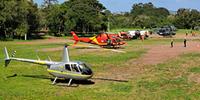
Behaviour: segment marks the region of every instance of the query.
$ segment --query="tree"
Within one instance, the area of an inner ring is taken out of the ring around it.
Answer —
[[[190,28],[189,23],[189,19],[188,21],[189,17],[189,9],[179,9],[177,12],[176,17],[175,15],[176,19],[175,22],[175,26],[179,28]]]
[[[2,0],[4,1],[0,1],[1,4],[0,5],[1,9],[0,10],[1,17],[0,18],[0,29],[4,31],[1,31],[0,33],[2,38],[13,38],[17,35],[22,36],[28,32],[29,32],[30,29],[36,29],[36,25],[37,25],[34,20],[30,15],[34,16],[34,14],[32,10],[34,5],[32,1],[20,0],[15,1],[15,0],[6,1]],[[37,9],[37,7],[34,8]],[[35,28],[32,27],[35,26]],[[33,22],[35,23],[30,23]],[[35,19],[37,19],[36,17]]]
[[[14,1],[8,1],[10,2],[2,0],[0,2],[0,9],[1,7],[0,12],[0,31],[1,29],[0,33],[1,39],[3,39],[7,38],[8,35],[10,35],[9,31],[11,31],[13,26],[12,22],[14,18],[14,15],[16,15],[16,13],[14,14],[13,10],[16,4],[16,2]]]
[[[193,9],[191,11],[191,18],[190,16],[191,20],[190,18],[191,25],[190,23],[192,29],[194,29],[194,27],[199,26],[200,26],[200,12],[198,10],[194,9]]]
[[[108,16],[102,13],[105,8],[105,7],[96,0],[71,0],[67,1],[62,4],[55,4],[51,5],[47,8],[43,8],[43,12],[49,12],[47,13],[46,14],[45,21],[44,21],[47,27],[49,28],[50,32],[52,32],[56,35],[63,33],[66,33],[72,30],[75,30],[81,32],[97,31],[101,30],[106,26],[105,23]]]
[[[95,0],[70,0],[66,2],[65,1],[65,6],[66,4],[69,8],[66,14],[66,20],[70,20],[64,24],[68,26],[75,25],[77,26],[67,30],[74,30],[82,32],[97,31],[101,29],[102,28],[103,20],[102,16],[103,16],[101,12],[104,10],[105,10],[105,8],[99,1]]]
[[[133,4],[132,9],[130,14],[131,14],[133,21],[134,22],[132,22],[135,27],[139,27],[144,28],[142,27],[150,28],[154,27],[159,26],[166,23],[167,16],[169,16],[170,15],[168,10],[165,8],[157,8],[150,2],[148,3],[146,3],[142,4],[144,3]]]
[[[113,14],[113,16],[111,18],[111,27],[114,28],[130,28],[131,27],[133,23],[131,23],[132,21],[131,17],[128,12],[124,14]]]
[[[193,28],[192,29],[196,26],[198,26],[200,22],[199,23],[200,16],[200,12],[197,12],[199,11],[193,9],[189,9],[181,8],[182,9],[178,9],[177,14],[175,16],[175,23],[176,27],[181,28],[185,28],[189,29]]]
[[[29,27],[28,28],[28,33],[37,32],[40,27],[40,22],[41,20],[39,14],[39,10],[37,4],[32,3],[34,2],[30,2],[28,3],[28,7],[27,11],[28,11],[27,15],[26,19],[27,17],[27,23]]]
[[[49,12],[47,13],[49,13],[46,18],[47,22],[48,22],[47,25],[48,26],[50,31],[56,35],[56,36],[61,35],[62,32],[64,32],[66,18],[65,17],[66,11],[67,13],[68,8],[63,5],[55,4],[56,5],[53,5],[49,8]]]

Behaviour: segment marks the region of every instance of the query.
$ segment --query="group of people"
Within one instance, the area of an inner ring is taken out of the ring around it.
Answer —
[[[184,48],[185,47],[187,47],[187,39],[188,33],[186,31],[185,37],[183,41]],[[174,39],[172,39],[171,42],[171,48],[173,48],[174,44]],[[191,31],[192,32],[190,32],[192,36],[196,36],[196,33]]]
[[[187,45],[187,41],[186,37],[183,41],[184,47],[188,46]],[[174,39],[172,39],[171,42],[171,48],[173,48],[174,44]]]
[[[190,32],[193,37],[197,36],[196,35],[196,33],[192,31]],[[186,34],[186,38],[188,36],[188,32],[186,32],[185,36]]]

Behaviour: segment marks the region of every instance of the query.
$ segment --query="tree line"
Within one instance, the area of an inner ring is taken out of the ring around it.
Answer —
[[[2,0],[0,2],[0,39],[16,39],[14,38],[21,39],[26,35],[27,35],[29,39],[33,37],[33,33],[37,33],[43,30],[48,32],[49,34],[57,36],[67,35],[71,31],[73,30],[84,33],[104,31],[109,31],[109,29],[118,28],[131,28],[135,27],[142,28],[152,28],[159,27],[165,25],[174,25],[178,28],[189,29],[193,29],[197,26],[200,26],[200,13],[198,10],[181,8],[174,14],[171,14],[169,10],[165,8],[161,7],[155,7],[151,2],[147,3],[141,3],[133,4],[132,9],[128,12],[118,14],[112,13],[108,10],[97,0],[69,0],[59,5],[57,0],[44,0],[44,3],[40,6],[32,0],[10,0],[6,1]]]
[[[161,7],[156,7],[150,2],[148,3],[143,3],[133,4],[131,11],[129,12],[118,14],[112,14],[112,28],[130,28],[134,27],[141,28],[153,28],[160,27],[166,25],[173,25],[181,29],[193,29],[198,26],[200,26],[200,13],[198,10],[194,9],[190,9],[182,8],[178,9],[178,11],[171,13],[168,9]]]

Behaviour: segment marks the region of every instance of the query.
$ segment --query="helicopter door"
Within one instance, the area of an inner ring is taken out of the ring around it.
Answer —
[[[78,68],[77,64],[65,64],[65,70],[74,72],[81,73],[81,71],[79,67]]]
[[[77,72],[80,73],[81,72],[78,66],[76,65],[78,64],[71,64],[71,67],[73,72]]]
[[[65,70],[70,71],[71,71],[71,69],[70,64],[65,64]]]

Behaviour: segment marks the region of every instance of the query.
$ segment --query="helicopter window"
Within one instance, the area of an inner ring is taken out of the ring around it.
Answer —
[[[65,64],[65,69],[71,71],[70,65],[69,64]]]
[[[71,66],[73,71],[76,72],[80,72],[76,64],[72,64]]]

